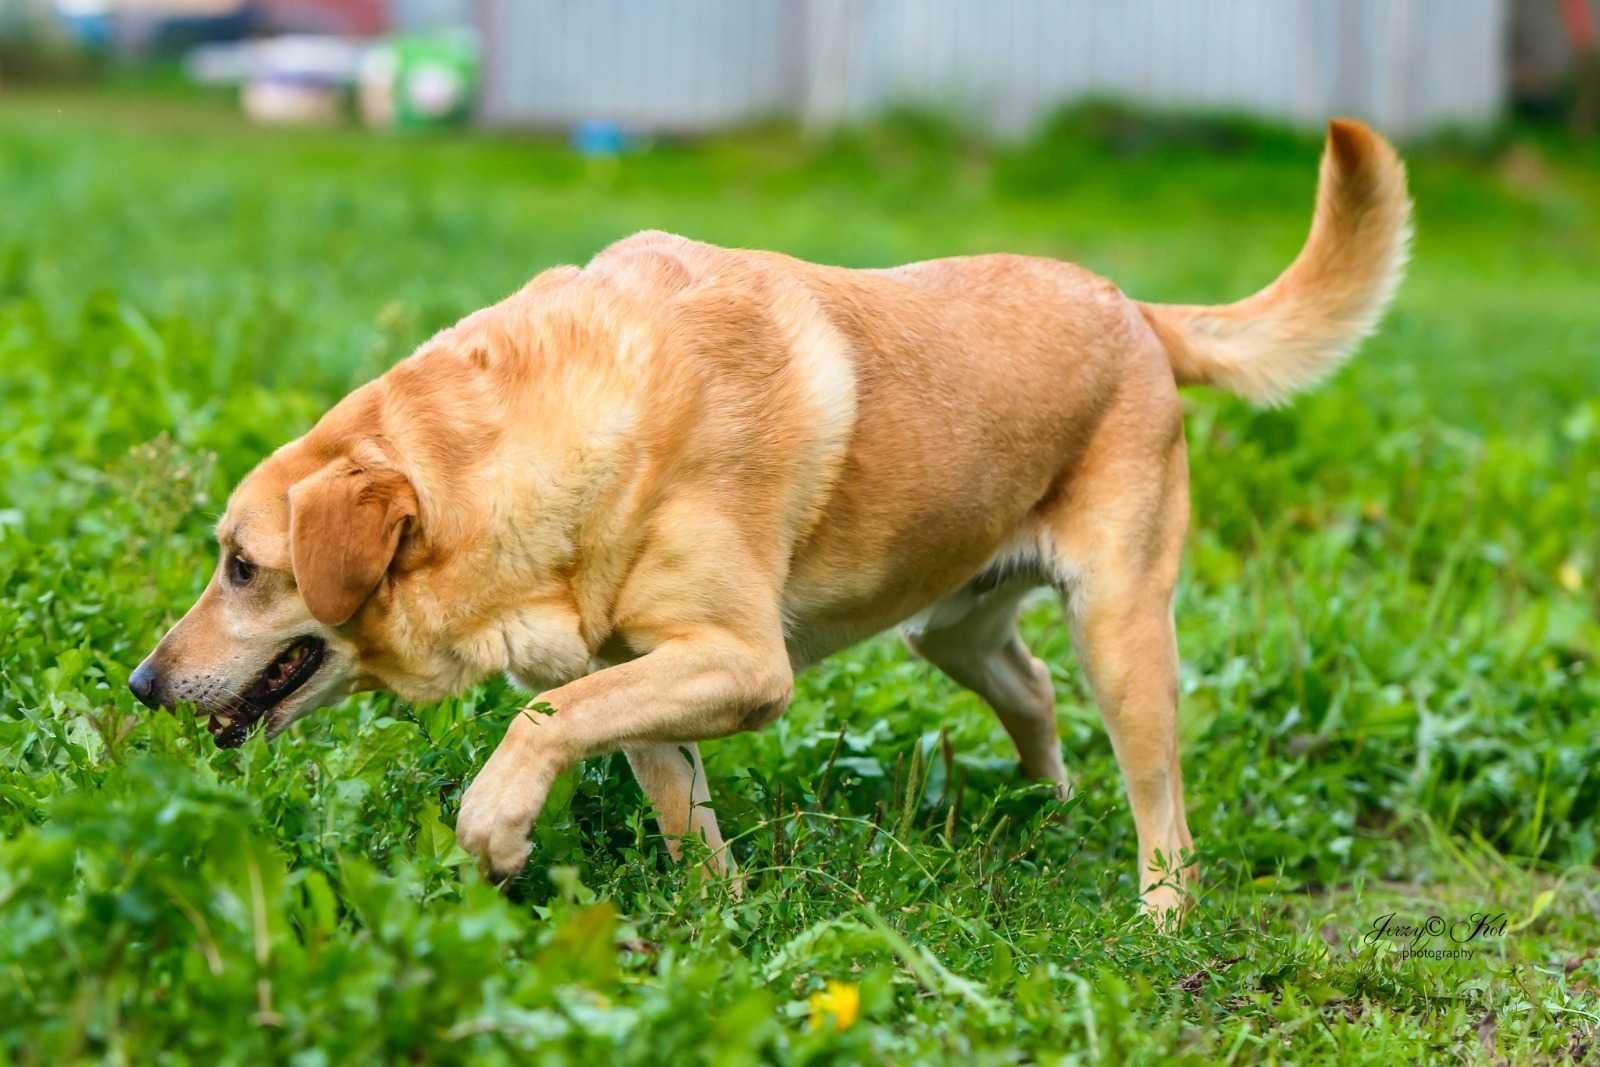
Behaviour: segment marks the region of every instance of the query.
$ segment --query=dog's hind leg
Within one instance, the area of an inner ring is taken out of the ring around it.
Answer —
[[[951,603],[939,605],[901,629],[908,646],[959,684],[978,694],[991,706],[1017,748],[1023,772],[1033,778],[1054,783],[1064,797],[1069,789],[1056,725],[1054,693],[1047,667],[1029,652],[1016,631],[1016,620],[1020,601],[1032,583],[1018,582],[981,593],[965,590],[954,595]]]
[[[1108,448],[1077,474],[1045,520],[1049,523],[1056,566],[1081,664],[1090,683],[1122,773],[1138,837],[1140,891],[1146,909],[1164,920],[1181,905],[1195,870],[1179,858],[1193,847],[1186,819],[1177,732],[1178,663],[1172,608],[1188,514],[1187,459],[1175,403],[1170,439],[1163,440],[1154,429],[1145,441],[1124,428],[1125,448]],[[1140,427],[1163,424],[1147,419]]]
[[[717,874],[726,875],[734,872],[734,863],[725,845],[710,803],[704,768],[697,744],[689,743],[646,743],[624,745],[623,750],[636,779],[656,811],[657,821],[669,852],[675,860],[682,858],[682,838],[690,834],[699,834],[711,851],[708,863]]]

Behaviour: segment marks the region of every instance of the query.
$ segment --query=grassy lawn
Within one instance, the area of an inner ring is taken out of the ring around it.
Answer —
[[[881,638],[802,674],[794,707],[768,730],[706,745],[714,797],[750,883],[742,900],[668,859],[621,757],[591,761],[564,780],[542,818],[530,867],[503,895],[466,866],[450,831],[462,786],[497,741],[520,696],[501,683],[428,707],[368,696],[320,713],[278,740],[223,753],[189,716],[145,713],[124,689],[128,672],[202,586],[214,558],[208,530],[234,481],[333,401],[439,328],[555,263],[583,261],[608,242],[645,226],[855,266],[1001,248],[1077,259],[1143,298],[1204,302],[1244,296],[1289,261],[1309,219],[1317,143],[1271,130],[1075,115],[1027,145],[985,150],[932,123],[907,120],[820,141],[770,130],[603,162],[539,141],[258,132],[208,107],[0,97],[0,1061],[717,1063],[1558,1062],[1600,1052],[1600,152],[1517,131],[1486,145],[1431,145],[1409,151],[1419,222],[1413,270],[1383,331],[1334,383],[1281,412],[1197,393],[1189,398],[1195,525],[1179,604],[1185,770],[1202,893],[1181,931],[1159,933],[1135,913],[1134,835],[1111,752],[1052,603],[1030,608],[1025,632],[1056,674],[1060,733],[1079,792],[1063,804],[1024,784],[999,727],[979,702]]]

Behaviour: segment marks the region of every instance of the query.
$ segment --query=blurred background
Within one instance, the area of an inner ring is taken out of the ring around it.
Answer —
[[[0,85],[88,77],[176,60],[197,84],[235,87],[247,112],[263,122],[331,122],[354,116],[375,127],[460,123],[567,130],[589,151],[613,150],[644,134],[702,132],[781,116],[815,127],[860,120],[894,107],[936,108],[1002,136],[1025,136],[1049,113],[1077,99],[1111,97],[1142,105],[1222,110],[1304,125],[1352,112],[1399,136],[1494,123],[1516,105],[1541,112],[1569,107],[1580,126],[1596,123],[1595,26],[1598,0],[1140,0],[672,0],[0,0]]]
[[[0,1062],[122,1061],[286,1062],[296,1049],[331,1048],[326,1062],[453,1061],[421,1050],[445,1033],[472,1063],[534,1046],[537,1012],[571,1011],[579,1063],[695,1063],[695,1042],[829,1041],[802,1028],[808,990],[853,973],[863,942],[815,936],[817,917],[859,915],[863,900],[979,996],[900,985],[894,1009],[873,1006],[869,960],[853,1051],[803,1062],[1055,1062],[1101,1026],[1108,1063],[1338,1058],[1427,1063],[1500,1032],[1505,1062],[1552,1062],[1599,1047],[1600,711],[1600,175],[1594,31],[1600,0],[120,0],[0,0],[0,905]],[[1079,808],[1065,818],[1020,792],[1012,750],[986,709],[884,636],[801,674],[794,704],[772,728],[705,746],[718,813],[752,879],[743,907],[724,911],[652,842],[648,809],[619,757],[589,761],[545,811],[519,901],[556,903],[573,870],[660,954],[605,969],[592,1000],[562,1000],[579,951],[526,908],[457,878],[449,831],[459,795],[522,699],[499,682],[432,706],[369,694],[310,718],[276,743],[220,752],[192,717],[147,714],[126,689],[127,674],[198,593],[217,562],[210,531],[234,483],[265,455],[457,318],[645,227],[853,267],[999,250],[1078,261],[1141,300],[1224,303],[1266,285],[1304,243],[1326,116],[1367,118],[1400,142],[1417,211],[1412,264],[1383,326],[1337,377],[1280,411],[1186,390],[1194,511],[1179,600],[1184,773],[1207,893],[1184,947],[1130,936],[1134,843],[1115,760],[1054,604],[1029,606],[1023,633],[1050,669]],[[1520,914],[1503,944],[1453,968],[1374,972],[1359,933],[1389,912]],[[260,914],[243,856],[265,870],[270,963]],[[497,957],[528,962],[508,989]]]

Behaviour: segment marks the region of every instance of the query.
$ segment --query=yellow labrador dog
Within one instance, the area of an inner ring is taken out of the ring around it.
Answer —
[[[549,269],[512,296],[442,332],[264,461],[238,486],[217,529],[221,559],[201,597],[129,679],[148,706],[193,703],[225,746],[263,722],[269,733],[353,692],[385,687],[412,701],[439,699],[503,671],[554,711],[518,716],[462,798],[457,837],[497,877],[520,870],[551,780],[577,759],[621,749],[651,801],[670,848],[693,832],[722,854],[696,742],[762,727],[784,712],[799,668],[896,624],[913,650],[986,699],[1015,743],[1024,772],[1067,789],[1049,675],[1015,630],[1019,599],[1041,583],[1058,589],[1126,783],[1137,833],[1143,905],[1162,914],[1181,903],[1184,878],[1163,879],[1159,867],[1190,852],[1177,743],[1177,662],[1171,609],[1189,508],[1180,385],[1207,384],[1271,405],[1329,374],[1374,327],[1403,273],[1410,216],[1403,168],[1391,147],[1359,122],[1330,125],[1311,231],[1300,257],[1269,287],[1241,302],[1217,307],[1142,304],[1081,267],[1045,259],[1000,254],[853,271],[647,232],[612,245],[586,266]]]

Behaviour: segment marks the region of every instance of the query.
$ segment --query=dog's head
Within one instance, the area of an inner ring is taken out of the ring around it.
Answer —
[[[412,484],[372,440],[328,448],[325,435],[312,434],[281,449],[255,469],[237,488],[217,528],[220,558],[201,596],[130,677],[130,689],[148,707],[169,707],[187,701],[206,716],[220,746],[238,745],[260,723],[272,734],[309,711],[373,685],[353,617],[379,599],[396,553],[419,513]]]
[[[571,367],[582,358],[603,359],[618,343],[583,326],[596,318],[582,301],[566,309],[573,270],[549,270],[513,297],[442,332],[380,378],[348,394],[306,434],[272,454],[240,483],[217,527],[220,556],[203,594],[128,679],[133,693],[150,708],[193,703],[223,746],[238,745],[258,723],[271,735],[310,711],[361,690],[388,689],[411,701],[440,699],[500,672],[535,690],[585,674],[602,634],[585,634],[572,587],[584,510],[620,468],[615,431],[597,437],[592,423],[616,424],[607,396],[583,394],[587,422],[552,408],[532,419],[534,398],[571,397]],[[617,565],[602,554],[598,570],[611,575]]]

